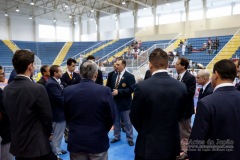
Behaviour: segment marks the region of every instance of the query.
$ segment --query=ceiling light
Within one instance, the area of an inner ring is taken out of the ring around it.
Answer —
[[[64,7],[67,8],[68,8],[68,4],[66,2]]]
[[[31,14],[29,18],[31,21],[32,17]]]
[[[93,18],[89,19],[92,21],[93,21]]]
[[[53,21],[56,23],[56,20],[55,17]]]
[[[92,8],[91,12],[93,13],[94,11]]]
[[[6,14],[5,12],[5,16],[8,16],[7,12]]]
[[[17,6],[16,11],[17,12],[21,11],[19,10]]]
[[[34,4],[33,0],[32,0],[30,4],[30,5],[34,5]]]
[[[166,3],[166,5],[171,5],[168,3]]]
[[[74,23],[75,24],[77,24],[76,20]]]
[[[125,5],[126,3],[127,2],[123,1],[122,4]]]
[[[70,13],[69,18],[72,18],[72,15]]]

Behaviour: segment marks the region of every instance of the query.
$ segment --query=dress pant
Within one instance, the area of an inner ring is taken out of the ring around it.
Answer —
[[[133,129],[132,124],[129,117],[130,110],[124,111],[119,111],[116,105],[115,104],[116,109],[115,107],[116,114],[114,126],[114,135],[115,139],[120,140],[121,136],[121,114],[125,125],[126,136],[128,141],[132,141],[133,139]]]
[[[185,153],[187,152],[188,142],[191,132],[191,118],[187,118],[189,119],[182,119],[179,123],[180,136],[181,140],[181,148]]]
[[[51,146],[52,146],[52,150],[56,155],[61,154],[61,148],[60,148],[63,137],[64,131],[66,127],[66,122],[64,121],[62,122],[53,122],[53,132]]]
[[[70,153],[70,160],[108,160],[108,151],[100,153],[92,154],[94,153],[81,153],[83,152],[79,153]]]
[[[16,160],[58,160],[57,156],[52,152],[47,155],[39,157],[27,158],[16,157]]]

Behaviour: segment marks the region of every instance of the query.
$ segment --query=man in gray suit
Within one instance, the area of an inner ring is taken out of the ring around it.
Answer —
[[[17,75],[9,85],[5,87],[4,92],[4,104],[11,124],[10,128],[11,132],[11,144],[10,151],[16,158],[16,160],[55,160],[58,158],[51,152],[51,147],[49,142],[49,138],[51,134],[52,128],[52,113],[50,104],[48,96],[44,87],[40,84],[34,83],[30,78],[34,72],[34,54],[27,50],[17,50],[13,57],[12,62],[15,69],[17,73]]]

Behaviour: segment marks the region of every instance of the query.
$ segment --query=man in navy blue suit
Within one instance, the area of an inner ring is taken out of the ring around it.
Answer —
[[[240,160],[240,141],[239,137],[240,133],[240,94],[235,88],[233,84],[236,74],[236,68],[233,62],[225,59],[226,60],[221,60],[214,65],[212,77],[212,85],[214,89],[212,94],[201,99],[198,104],[196,115],[193,127],[189,141],[188,153],[190,160]]]
[[[96,160],[107,160],[108,155],[109,141],[108,134],[114,122],[115,118],[115,112],[114,103],[110,88],[94,83],[97,78],[98,70],[97,64],[90,60],[82,63],[80,67],[80,73],[83,78],[79,84],[73,85],[68,87],[64,89],[65,113],[67,122],[69,126],[68,151],[69,149],[71,160],[87,159]]]
[[[149,59],[149,66],[152,76],[145,80],[136,84],[130,115],[131,121],[138,133],[135,150],[135,160],[176,160],[176,156],[178,156],[180,152],[180,141],[179,128],[178,123],[182,117],[183,112],[187,98],[187,91],[186,86],[182,83],[169,76],[167,71],[168,61],[168,56],[166,52],[159,48],[157,48],[150,54]]]
[[[48,80],[45,86],[50,100],[52,110],[53,120],[53,127],[52,144],[52,148],[53,152],[57,155],[59,155],[67,153],[66,151],[62,150],[61,150],[60,146],[62,141],[63,135],[66,125],[66,123],[64,115],[64,108],[63,103],[64,105],[63,89],[64,87],[60,79],[62,76],[62,71],[59,65],[52,65],[50,68],[50,76],[51,76]]]
[[[210,73],[206,70],[199,70],[199,72],[197,74],[197,83],[200,85],[202,85],[202,87],[199,92],[198,100],[202,99],[204,97],[212,93],[212,87],[211,82],[209,78],[210,78]]]
[[[121,126],[120,124],[121,114],[125,125],[125,129],[128,142],[129,145],[132,146],[134,145],[133,138],[133,129],[132,124],[129,117],[130,109],[130,107],[132,100],[133,87],[135,83],[135,80],[134,75],[126,71],[125,66],[126,68],[126,61],[123,59],[118,59],[116,62],[116,67],[117,73],[114,74],[112,80],[112,90],[113,88],[112,95],[114,96],[114,100],[116,105],[116,117],[114,125],[114,139],[110,143],[114,143],[120,140],[121,136]]]
[[[68,86],[75,84],[80,83],[81,79],[80,75],[79,74],[74,72],[75,70],[76,64],[76,60],[72,58],[69,58],[67,61],[67,71],[62,75],[61,82],[66,84]]]
[[[184,151],[184,152],[179,158],[178,156],[178,160],[183,160],[187,158],[187,153],[186,155],[187,149],[187,145],[188,141],[191,131],[191,117],[193,113],[194,115],[194,100],[193,98],[195,93],[196,85],[196,80],[194,76],[190,73],[187,70],[187,69],[189,65],[189,60],[183,57],[182,57],[178,59],[175,66],[178,74],[177,80],[181,81],[182,82],[186,85],[188,94],[188,98],[186,102],[186,106],[183,112],[184,112],[183,116],[179,124],[180,133],[181,139],[181,143],[182,151]]]

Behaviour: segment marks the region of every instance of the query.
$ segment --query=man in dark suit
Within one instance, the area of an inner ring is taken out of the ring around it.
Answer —
[[[112,94],[114,97],[115,104],[116,108],[116,117],[114,125],[114,136],[115,138],[110,143],[114,143],[120,140],[121,136],[121,127],[120,123],[121,115],[122,115],[125,126],[125,129],[128,142],[129,145],[132,146],[134,145],[133,138],[133,131],[132,124],[129,117],[130,107],[132,100],[133,86],[135,84],[135,80],[134,75],[126,71],[125,66],[126,68],[126,61],[123,59],[118,59],[116,62],[116,67],[117,73],[114,74],[112,80],[112,90],[113,88]]]
[[[115,111],[113,98],[111,94],[111,90],[107,87],[95,84],[94,81],[96,80],[98,72],[98,67],[96,63],[90,60],[82,63],[80,67],[80,73],[83,79],[82,79],[81,83],[68,87],[64,89],[65,113],[67,122],[69,125],[69,133],[68,148],[70,155],[71,160],[88,159],[95,159],[107,160],[108,154],[109,142],[108,133],[112,126],[115,119]]]
[[[211,83],[209,79],[210,77],[210,73],[206,70],[199,70],[199,72],[197,74],[197,83],[200,85],[202,85],[202,89],[201,87],[199,94],[198,99],[199,100],[208,95],[212,93],[213,92],[212,89]]]
[[[17,75],[16,70],[14,69],[13,69],[10,75],[8,81],[8,85]]]
[[[46,85],[47,92],[50,100],[52,111],[53,118],[52,143],[52,148],[53,152],[57,155],[59,155],[67,153],[67,152],[63,150],[62,151],[60,147],[62,140],[64,131],[66,127],[66,123],[64,115],[64,105],[63,89],[64,87],[60,79],[62,76],[62,71],[59,65],[52,65],[50,68],[50,77],[47,82]]]
[[[183,112],[184,112],[183,116],[179,124],[181,140],[181,143],[182,151],[184,151],[184,153],[180,155],[181,156],[177,158],[180,160],[188,158],[186,153],[187,151],[187,146],[189,137],[191,132],[191,117],[193,113],[194,115],[194,100],[193,98],[195,93],[196,85],[196,80],[194,76],[187,71],[188,65],[189,67],[189,63],[188,59],[182,57],[178,59],[175,66],[178,74],[177,80],[181,81],[182,82],[186,85],[188,94],[188,97],[186,102],[186,106]]]
[[[189,146],[188,153],[190,160],[240,160],[240,142],[239,138],[240,132],[240,111],[239,113],[240,96],[239,92],[236,90],[233,84],[236,74],[236,68],[233,62],[227,59],[218,61],[214,66],[212,77],[212,85],[214,89],[213,93],[210,95],[201,99],[198,104],[196,115],[192,131],[189,142]]]
[[[79,74],[74,72],[75,70],[76,64],[76,60],[72,58],[69,58],[67,61],[67,71],[62,75],[61,82],[66,84],[68,86],[75,84],[80,83],[81,79],[80,75]]]
[[[40,80],[36,82],[43,85],[44,86],[45,86],[47,81],[50,76],[49,67],[48,65],[43,65],[40,69],[42,76]]]
[[[117,72],[116,69],[116,65],[114,62],[113,68],[114,70],[113,71],[108,73],[107,82],[106,81],[106,86],[110,88],[112,87],[112,79],[113,75]]]
[[[3,91],[0,87],[0,136],[2,139],[0,148],[1,150],[0,159],[3,160],[13,160],[13,155],[9,153],[11,139],[10,128],[10,124],[8,116],[6,113],[5,106],[4,108],[3,101]],[[1,65],[0,68],[0,82],[4,82],[5,80],[5,76],[4,69]]]
[[[95,82],[96,83],[98,84],[103,85],[103,78],[102,71],[98,69],[98,76]],[[93,55],[89,55],[87,58],[87,60],[90,60],[95,61],[95,57]]]
[[[27,50],[17,50],[13,56],[12,62],[15,69],[18,75],[14,78],[12,82],[4,88],[4,105],[8,114],[11,126],[10,125],[11,135],[11,144],[10,151],[16,158],[16,160],[56,160],[57,158],[52,152],[50,147],[49,138],[51,134],[52,128],[52,115],[50,103],[45,88],[41,85],[33,82],[30,78],[34,72],[34,54]]]
[[[137,84],[136,85],[130,114],[130,118],[133,125],[138,133],[135,150],[135,160],[176,160],[176,156],[178,156],[180,152],[180,143],[179,128],[178,123],[181,118],[187,97],[187,91],[186,86],[182,83],[169,76],[167,71],[168,63],[168,56],[166,52],[159,48],[153,50],[149,57],[149,66],[152,76],[148,79]]]

